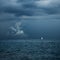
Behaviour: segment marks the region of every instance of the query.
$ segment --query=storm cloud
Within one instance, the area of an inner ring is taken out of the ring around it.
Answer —
[[[7,14],[11,15],[9,16],[14,18],[11,19],[18,17],[19,19],[19,17],[24,15],[27,16],[32,16],[37,15],[35,16],[40,15],[47,15],[56,14],[60,14],[60,1],[58,0],[52,0],[54,1],[50,0],[0,0],[0,16],[1,14],[4,18],[5,16],[4,15],[5,13],[7,17]],[[0,17],[0,21],[2,18],[3,17]],[[8,19],[8,17],[5,18]],[[13,15],[14,15],[14,16],[13,17]]]

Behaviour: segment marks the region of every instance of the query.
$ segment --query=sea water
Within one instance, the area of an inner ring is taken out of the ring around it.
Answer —
[[[38,39],[34,40],[30,39],[32,40],[1,40],[0,43],[0,60],[54,60],[52,59],[56,60],[60,60],[60,41],[56,40],[42,40]]]

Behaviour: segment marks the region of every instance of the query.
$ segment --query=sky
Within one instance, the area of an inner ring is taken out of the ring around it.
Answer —
[[[41,39],[39,38],[44,37],[44,39],[58,39],[56,40],[60,39],[60,0],[0,0],[0,40],[13,39]]]

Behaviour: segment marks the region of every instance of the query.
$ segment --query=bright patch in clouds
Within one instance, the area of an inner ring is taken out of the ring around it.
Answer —
[[[51,2],[51,0],[41,0],[34,2],[39,6],[48,6]]]
[[[56,7],[60,4],[60,0],[38,0],[40,1],[35,1],[35,4],[39,7]]]

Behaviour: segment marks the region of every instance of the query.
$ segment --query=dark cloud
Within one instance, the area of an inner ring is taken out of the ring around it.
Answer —
[[[15,16],[23,16],[23,15],[26,15],[26,16],[33,16],[36,15],[37,16],[37,15],[46,15],[46,14],[60,14],[60,4],[59,4],[59,0],[52,1],[52,0],[47,0],[47,2],[45,2],[44,0],[41,0],[41,1],[40,0],[9,0],[9,1],[8,0],[0,0],[0,13],[4,13],[4,14],[7,13],[11,15],[11,14],[14,14]],[[50,4],[49,1],[50,1]],[[43,6],[46,5],[46,6]],[[43,3],[45,3],[43,4]],[[42,2],[41,2],[42,1]],[[41,4],[40,3],[41,3]],[[40,4],[40,5],[39,5]]]
[[[7,21],[19,20],[21,20],[21,18],[17,17],[13,14],[3,13],[1,13],[0,16],[0,22]]]

